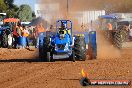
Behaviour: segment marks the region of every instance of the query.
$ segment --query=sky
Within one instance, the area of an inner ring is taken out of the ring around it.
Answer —
[[[34,12],[34,8],[35,6],[36,0],[14,0],[14,4],[15,4],[19,6],[23,4],[27,4],[31,6],[31,7]]]

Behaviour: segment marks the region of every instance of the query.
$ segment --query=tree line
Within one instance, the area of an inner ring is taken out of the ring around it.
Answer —
[[[5,13],[8,15],[5,17],[9,18],[13,18],[11,17],[18,18],[22,21],[31,21],[32,19],[35,15],[35,14],[32,10],[30,6],[26,4],[24,4],[20,6],[18,6],[14,4],[14,0],[0,0],[0,13]]]

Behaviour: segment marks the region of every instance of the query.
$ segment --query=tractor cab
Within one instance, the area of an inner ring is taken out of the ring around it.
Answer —
[[[58,29],[56,31],[60,34],[67,34],[72,35],[72,22],[68,20],[61,20],[57,21],[56,27]]]
[[[72,31],[71,33],[72,29],[72,22],[68,20],[59,20],[58,22],[57,20],[56,29],[56,33],[55,37],[54,41],[55,39],[54,44],[56,45],[55,48],[56,48],[55,51],[58,52],[66,52],[71,51],[72,48],[71,47],[67,47],[72,45]]]
[[[61,38],[59,39],[64,39],[66,34],[66,26],[62,21],[61,26],[58,31],[58,35],[60,36],[57,36]]]

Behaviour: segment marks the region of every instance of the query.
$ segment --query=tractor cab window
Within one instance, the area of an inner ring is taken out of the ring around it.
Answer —
[[[59,34],[65,34],[66,27],[64,23],[61,23],[61,26],[59,28],[59,32],[58,30]]]
[[[73,34],[71,32],[71,26],[72,28],[71,22],[68,22],[66,23],[62,21],[60,21],[60,23],[59,21],[57,25],[58,29],[58,34],[63,34],[63,36],[67,34],[69,35]]]
[[[60,34],[64,34],[64,30],[60,30],[59,33]]]

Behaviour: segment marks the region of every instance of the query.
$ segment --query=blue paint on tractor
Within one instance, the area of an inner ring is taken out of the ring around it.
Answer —
[[[96,36],[96,31],[93,31],[89,32],[89,44],[91,44],[92,51],[93,53],[93,57],[96,58],[97,54],[97,49]]]
[[[51,42],[53,43],[51,44],[55,44],[55,52],[60,53],[60,52],[65,53],[63,52],[68,53],[68,52],[73,50],[72,49],[70,46],[72,45],[72,22],[68,20],[58,20],[56,26],[56,34],[54,38],[51,40],[55,40]],[[68,22],[69,22],[71,26],[69,28],[68,26]],[[62,27],[61,26],[64,26],[64,30],[60,28]],[[71,31],[69,34],[68,31]],[[60,24],[61,22],[61,25]]]
[[[58,20],[56,23],[56,33],[51,32],[47,32],[45,37],[43,36],[39,36],[40,39],[39,44],[40,44],[39,47],[39,52],[40,56],[44,55],[45,53],[45,57],[47,55],[49,56],[45,58],[61,59],[70,58],[72,56],[75,49],[73,48],[74,44],[74,43],[76,39],[81,37],[83,41],[83,38],[85,42],[81,42],[79,43],[83,43],[82,46],[82,47],[79,47],[80,50],[84,51],[86,49],[85,45],[87,44],[87,45],[91,43],[92,45],[93,52],[96,58],[97,53],[95,52],[97,52],[96,35],[96,31],[86,32],[77,32],[73,33],[72,30],[72,22],[69,20]],[[49,38],[48,42],[47,39],[47,38]],[[76,49],[77,47],[78,45],[76,45]],[[81,51],[79,51],[80,54],[80,52],[82,53]],[[48,43],[48,44],[45,43],[49,42]],[[84,49],[82,49],[84,46]],[[83,52],[84,54],[85,52],[85,51]],[[80,34],[79,36],[77,35]],[[77,55],[77,50],[76,53]],[[81,41],[80,39],[79,41]],[[80,46],[82,45],[79,45]]]
[[[89,34],[89,42],[91,42],[93,44],[97,43],[96,42],[96,31],[90,31]]]

